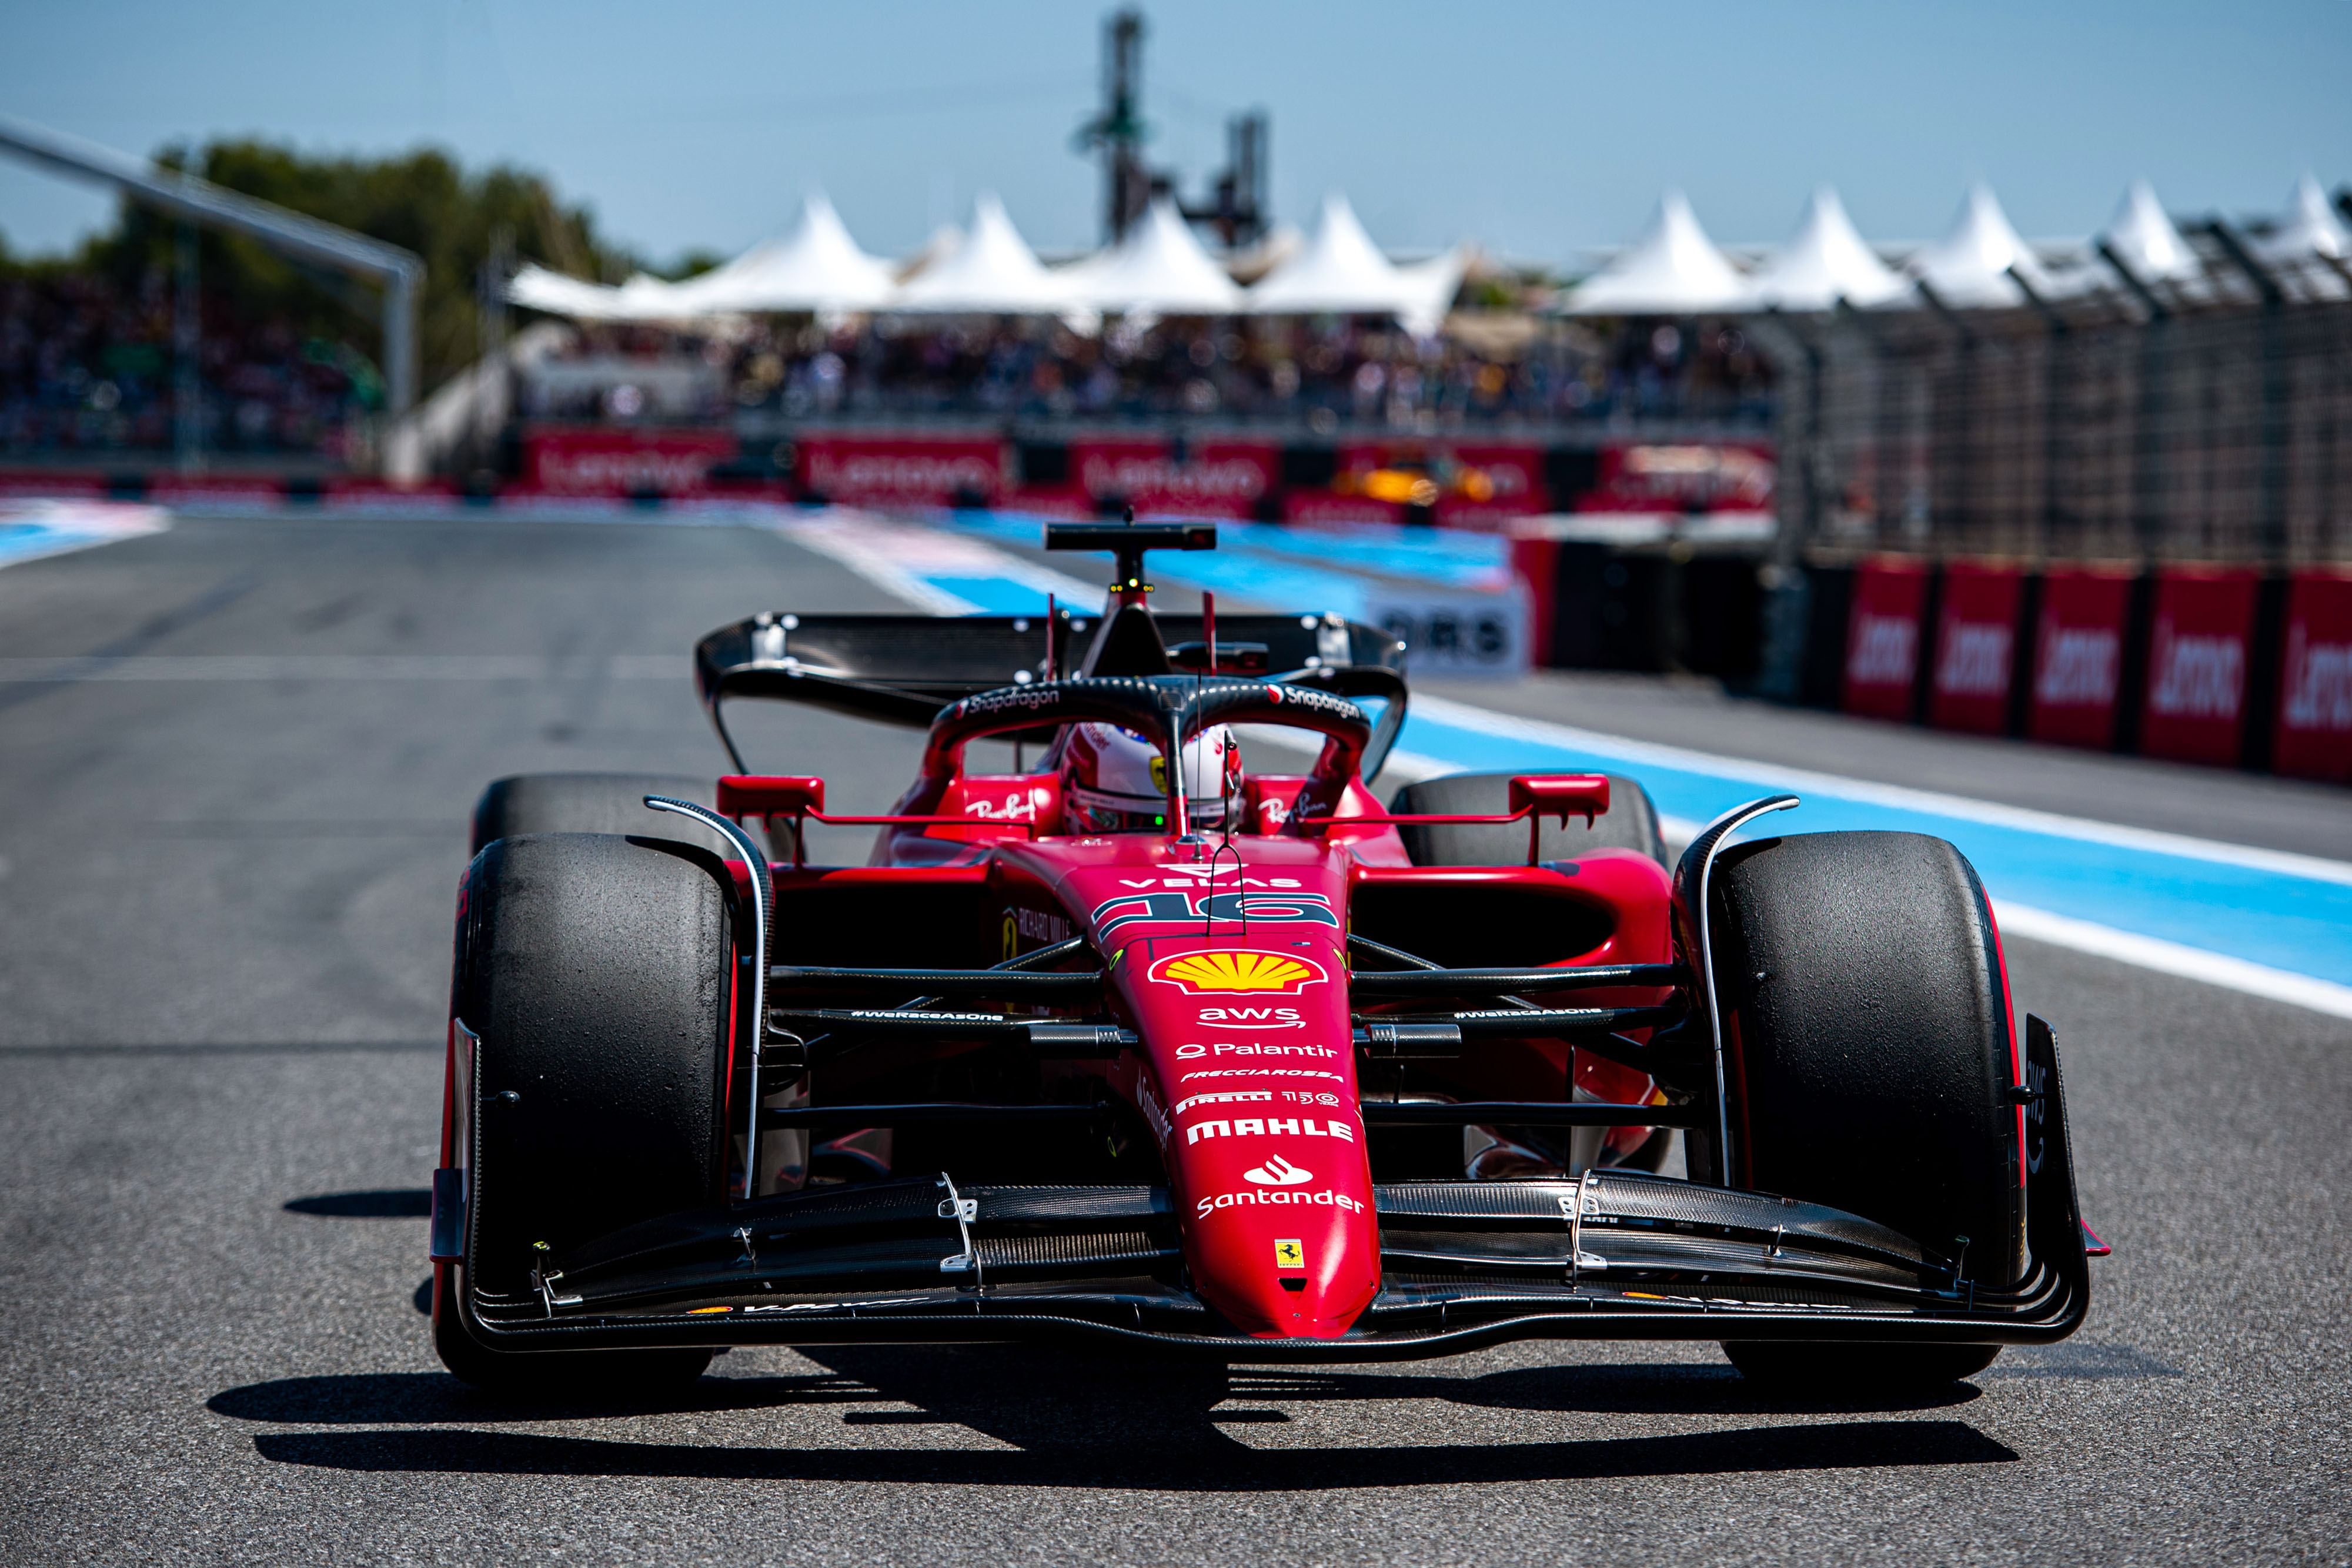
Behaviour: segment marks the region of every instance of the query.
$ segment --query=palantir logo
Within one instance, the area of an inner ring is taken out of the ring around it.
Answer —
[[[1312,1172],[1294,1166],[1277,1155],[1267,1158],[1262,1166],[1244,1172],[1244,1179],[1262,1186],[1291,1186],[1314,1180]]]

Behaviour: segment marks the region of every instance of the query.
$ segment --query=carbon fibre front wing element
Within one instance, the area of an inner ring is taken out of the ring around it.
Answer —
[[[1813,1340],[2001,1343],[2050,1343],[2074,1332],[2088,1310],[2088,1273],[2054,1044],[2042,1028],[2028,1041],[2036,1120],[2028,1199],[2029,1268],[2021,1281],[1975,1282],[1886,1227],[1821,1206],[1627,1171],[1599,1170],[1575,1181],[1405,1183],[1377,1187],[1385,1285],[1350,1333],[1336,1341],[1239,1336],[1182,1284],[1175,1212],[1165,1189],[1141,1186],[956,1186],[950,1178],[891,1181],[763,1199],[651,1221],[583,1248],[527,1295],[467,1298],[467,1327],[489,1347],[518,1352],[663,1345],[1007,1340],[1071,1334],[1191,1348],[1229,1360],[1272,1361],[1407,1360],[1515,1338]]]

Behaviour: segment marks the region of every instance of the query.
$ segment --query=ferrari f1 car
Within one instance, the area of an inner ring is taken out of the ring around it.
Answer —
[[[554,774],[501,779],[483,797],[457,913],[441,1167],[433,1183],[434,1333],[447,1367],[480,1385],[546,1390],[692,1377],[726,1345],[1074,1336],[1255,1362],[1423,1357],[1523,1336],[1718,1340],[1751,1377],[1942,1382],[1983,1368],[2004,1344],[2056,1341],[2082,1323],[2089,1291],[2055,1041],[2038,1018],[2014,1027],[1998,932],[1977,875],[1949,843],[1900,832],[1731,837],[1796,798],[1762,798],[1708,824],[1671,863],[1642,787],[1611,775],[1471,775],[1416,781],[1384,804],[1370,789],[1406,712],[1399,643],[1334,616],[1155,616],[1142,551],[1214,547],[1213,527],[1054,524],[1048,545],[1117,554],[1105,612],[971,619],[766,613],[712,632],[695,650],[698,689],[738,770],[715,781]],[[927,730],[916,780],[887,813],[838,814],[820,777],[751,773],[724,718],[740,697],[803,703]],[[874,827],[866,864],[810,864],[810,823]],[[966,748],[1011,740],[1039,765],[976,774]],[[1314,759],[1298,773],[1243,768],[1268,735]]]

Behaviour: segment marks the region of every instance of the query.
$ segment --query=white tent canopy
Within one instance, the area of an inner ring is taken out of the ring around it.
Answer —
[[[577,319],[611,319],[620,290],[571,277],[534,264],[526,264],[509,282],[507,292],[509,301],[527,308]]]
[[[1065,281],[1047,270],[1015,229],[995,194],[983,192],[976,201],[970,227],[961,246],[908,281],[886,308],[898,311],[960,314],[1060,314],[1081,305]]]
[[[676,286],[674,298],[691,314],[755,311],[852,312],[877,308],[887,302],[897,287],[887,266],[857,248],[825,194],[816,191],[806,197],[796,223],[782,237],[760,244],[725,266]]]
[[[1824,185],[1815,190],[1793,239],[1748,279],[1756,306],[1806,313],[1833,309],[1841,301],[1859,308],[1892,304],[1909,293],[1912,286],[1881,261],[1858,235],[1833,188]]]
[[[2200,260],[2168,217],[2147,179],[2135,179],[2101,237],[2134,276],[2144,281],[2165,280],[2192,277],[2201,270]]]
[[[1434,329],[1459,286],[1465,259],[1458,249],[1411,267],[1398,267],[1375,247],[1343,194],[1327,196],[1315,235],[1296,256],[1280,265],[1247,293],[1247,309],[1258,314],[1394,314],[1417,332]]]
[[[2268,259],[2299,260],[2315,256],[2343,259],[2352,256],[2352,237],[2336,214],[2319,183],[2307,172],[2298,182],[2277,229],[2263,242],[2262,252]]]
[[[2038,290],[2050,281],[2036,257],[2011,225],[1990,187],[1979,182],[1971,187],[1948,234],[1911,258],[1907,269],[1946,305],[1957,308],[2017,306],[2025,303],[2024,295],[2010,274],[2011,267]]]
[[[1749,302],[1748,284],[1708,238],[1680,191],[1665,191],[1651,224],[1634,242],[1574,290],[1567,308],[1570,313],[1592,315],[1683,314],[1740,309]]]
[[[1076,301],[1103,311],[1176,316],[1231,314],[1239,308],[1243,293],[1202,247],[1169,198],[1154,200],[1141,222],[1116,246],[1055,271]]]

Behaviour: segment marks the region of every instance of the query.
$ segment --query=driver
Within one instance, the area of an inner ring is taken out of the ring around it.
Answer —
[[[1061,770],[1063,816],[1072,831],[1095,833],[1166,831],[1167,823],[1165,762],[1156,746],[1139,734],[1107,723],[1083,722],[1072,726],[1064,750]],[[1204,729],[1184,747],[1181,758],[1190,823],[1196,831],[1223,825],[1228,798],[1238,794],[1241,787],[1240,753],[1229,727],[1214,726]]]

